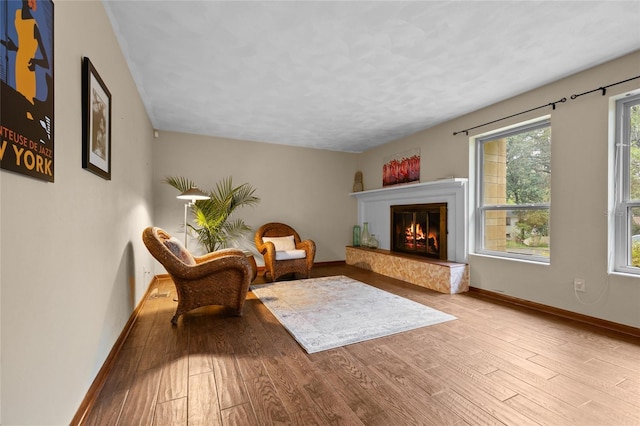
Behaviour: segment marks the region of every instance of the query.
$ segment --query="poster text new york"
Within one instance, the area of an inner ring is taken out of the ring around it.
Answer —
[[[53,176],[52,167],[52,150],[39,143],[28,138],[4,126],[0,126],[0,161],[6,161],[13,157],[16,167],[21,168],[25,168],[30,171],[35,171],[42,174]]]

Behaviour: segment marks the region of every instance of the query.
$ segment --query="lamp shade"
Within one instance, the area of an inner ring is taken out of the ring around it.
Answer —
[[[177,196],[178,199],[186,200],[190,200],[194,201],[199,200],[206,200],[211,198],[206,194],[196,187],[193,187],[188,190],[184,192]]]

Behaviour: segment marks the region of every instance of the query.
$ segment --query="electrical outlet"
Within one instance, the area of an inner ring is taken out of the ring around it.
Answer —
[[[584,279],[576,278],[574,280],[574,290],[578,292],[586,292],[586,283]]]

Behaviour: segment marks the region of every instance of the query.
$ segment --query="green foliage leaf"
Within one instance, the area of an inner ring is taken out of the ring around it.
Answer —
[[[196,232],[200,243],[209,253],[228,246],[252,229],[239,218],[231,219],[232,214],[240,207],[257,205],[261,199],[255,195],[255,189],[248,182],[235,187],[233,185],[232,177],[226,177],[217,183],[213,190],[202,190],[211,198],[207,200],[197,200],[191,207],[193,218],[193,224],[187,225]],[[172,186],[182,193],[195,186],[194,182],[186,178],[177,176],[178,177],[167,177],[163,182]]]
[[[551,146],[551,127],[547,127],[509,136],[507,140],[507,176],[507,198],[509,203],[514,204],[544,203],[550,201],[550,180],[551,172],[550,168]]]

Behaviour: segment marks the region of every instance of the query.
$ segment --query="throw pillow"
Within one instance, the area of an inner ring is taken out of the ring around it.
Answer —
[[[292,234],[291,236],[279,237],[263,237],[263,241],[266,242],[271,241],[274,245],[276,251],[283,251],[294,250],[296,249],[295,244],[294,236]]]
[[[187,265],[192,266],[196,265],[195,259],[193,257],[179,240],[172,236],[169,240],[164,241],[165,246],[181,261]]]

